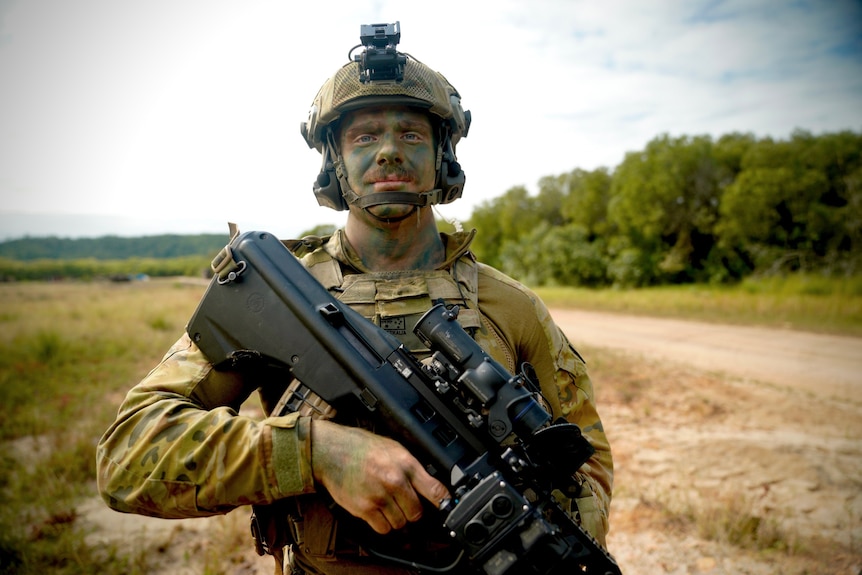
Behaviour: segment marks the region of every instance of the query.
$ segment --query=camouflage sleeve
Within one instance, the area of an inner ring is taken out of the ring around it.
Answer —
[[[578,476],[583,482],[583,489],[574,501],[573,512],[577,513],[580,523],[604,545],[609,526],[608,519],[613,483],[613,462],[610,446],[597,410],[593,387],[584,361],[552,319],[545,305],[535,296],[531,296],[541,327],[541,332],[526,340],[536,347],[527,353],[535,367],[546,398],[551,402],[555,416],[563,416],[569,421],[578,425],[595,450],[594,455],[579,469]]]
[[[216,370],[185,334],[165,356],[161,363],[128,393],[114,422],[100,440],[97,451],[98,488],[108,505],[118,511],[170,518],[203,516],[224,513],[240,505],[269,503],[284,497],[314,491],[310,463],[310,419],[293,415],[256,420],[238,414],[239,406],[258,387],[234,373]]]
[[[585,363],[553,320],[547,307],[537,295],[515,280],[488,266],[480,266],[480,306],[483,313],[490,317],[499,337],[504,340],[519,362],[527,361],[534,367],[545,398],[548,402],[555,418],[562,417],[579,426],[595,450],[595,454],[580,468],[578,476],[584,486],[573,501],[561,496],[561,502],[575,514],[582,526],[604,544],[608,526],[608,518],[613,486],[613,462],[610,446],[597,410],[594,391]]]

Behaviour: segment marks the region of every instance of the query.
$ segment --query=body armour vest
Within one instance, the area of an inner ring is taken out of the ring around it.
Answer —
[[[298,257],[313,276],[335,297],[395,337],[420,360],[428,356],[431,351],[412,333],[416,322],[436,303],[459,306],[458,322],[486,352],[514,372],[514,355],[497,334],[491,322],[480,313],[478,303],[478,264],[467,248],[473,233],[451,238],[462,247],[454,251],[441,269],[429,271],[389,272],[357,272],[334,257],[343,249],[341,237],[327,238],[309,237],[283,243]],[[302,545],[294,545],[292,559],[300,564],[303,571],[310,573],[322,572],[320,565],[325,564],[327,573],[374,574],[405,574],[414,571],[395,567],[372,567],[355,562],[357,551],[355,544],[342,538],[339,519],[335,518],[326,502],[315,495],[295,497],[295,513],[287,515],[288,529],[295,543],[302,541]],[[438,526],[423,520],[404,528],[397,536],[391,535],[396,548],[405,545],[421,556],[435,555],[442,552],[441,541],[433,536]],[[339,418],[334,410],[313,393],[305,396],[304,404],[296,408],[300,413],[314,417]],[[279,412],[286,400],[295,397],[297,382],[293,382],[274,411]],[[356,421],[357,425],[368,428],[368,422]]]
[[[331,253],[344,247],[339,246],[343,238],[327,238],[307,237],[302,240],[285,243],[293,253],[299,257],[312,275],[334,296],[395,337],[408,349],[422,359],[431,352],[412,331],[418,319],[436,303],[459,306],[458,322],[488,354],[514,373],[516,369],[513,353],[498,335],[492,325],[480,312],[478,301],[478,265],[471,252],[465,249],[457,251],[442,269],[427,271],[367,272],[349,272]],[[472,238],[472,234],[455,236],[465,248]]]

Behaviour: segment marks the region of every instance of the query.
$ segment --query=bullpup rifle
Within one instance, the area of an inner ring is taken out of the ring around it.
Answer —
[[[283,369],[301,384],[294,393],[300,398],[311,390],[339,412],[358,414],[406,446],[435,478],[446,484],[452,497],[439,507],[441,527],[458,553],[444,565],[418,564],[416,558],[395,557],[370,547],[368,552],[422,571],[492,575],[620,574],[614,558],[560,506],[552,492],[573,493],[578,485],[574,474],[595,451],[576,425],[560,420],[555,421],[536,398],[538,391],[528,364],[515,376],[486,353],[457,322],[457,307],[435,304],[418,322],[413,331],[432,353],[422,362],[391,335],[333,297],[277,238],[265,232],[236,233],[212,264],[216,273],[188,324],[188,333],[216,368],[241,369],[246,361],[260,362]]]

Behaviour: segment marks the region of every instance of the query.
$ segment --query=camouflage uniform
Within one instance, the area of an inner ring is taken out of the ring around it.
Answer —
[[[109,506],[117,510],[167,518],[205,516],[223,513],[242,505],[265,504],[316,492],[311,470],[310,417],[296,413],[268,417],[261,422],[238,414],[239,407],[256,389],[268,415],[288,383],[282,374],[262,373],[249,374],[215,370],[185,333],[153,371],[128,393],[116,420],[100,440],[97,457],[99,489]],[[439,270],[427,272],[372,273],[364,269],[339,230],[331,238],[288,243],[316,278],[340,299],[401,339],[420,355],[422,346],[412,338],[412,319],[428,309],[438,297],[466,308],[458,319],[488,353],[512,371],[524,360],[532,363],[554,416],[562,416],[579,425],[597,452],[578,472],[585,485],[572,510],[585,528],[604,544],[612,486],[612,457],[595,405],[592,385],[582,359],[553,322],[544,304],[529,290],[494,269],[475,261],[468,248],[474,233],[443,235],[448,257]],[[302,546],[295,548],[297,564],[310,573],[405,573],[409,571],[375,566],[365,572],[359,567],[368,564],[336,529],[336,524],[315,495],[298,498],[304,504]]]

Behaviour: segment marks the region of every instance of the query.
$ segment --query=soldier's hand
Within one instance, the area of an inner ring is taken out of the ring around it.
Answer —
[[[315,420],[312,425],[311,439],[312,451],[312,471],[315,480],[326,488],[335,501],[353,515],[367,522],[376,532],[384,534],[393,529],[399,529],[421,517],[423,511],[420,495],[437,506],[449,495],[445,486],[427,473],[419,461],[398,442],[359,428],[347,427],[323,420]]]

